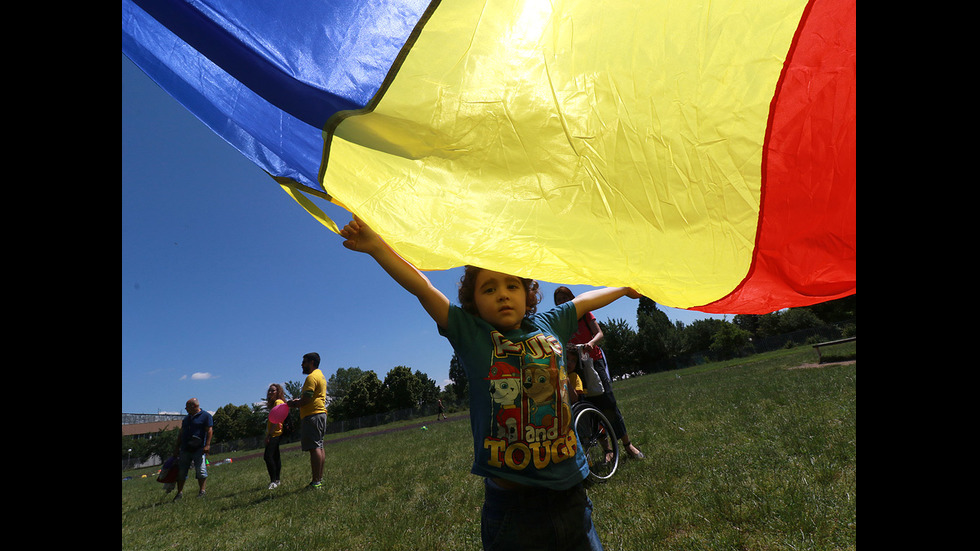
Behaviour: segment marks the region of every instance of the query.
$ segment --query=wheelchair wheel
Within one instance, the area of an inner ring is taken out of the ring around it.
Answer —
[[[608,419],[597,409],[590,405],[586,404],[574,409],[574,426],[579,447],[585,455],[590,469],[590,474],[589,478],[596,482],[603,482],[611,478],[617,469],[619,458],[619,449],[616,436]]]

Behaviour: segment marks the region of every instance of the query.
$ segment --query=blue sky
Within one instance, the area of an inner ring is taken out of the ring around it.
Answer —
[[[269,176],[206,127],[122,56],[122,338],[121,409],[123,413],[181,412],[188,397],[197,397],[209,412],[227,404],[245,405],[262,399],[270,382],[302,381],[301,355],[314,350],[322,356],[321,368],[328,377],[339,368],[352,367],[375,371],[380,378],[398,364],[424,372],[441,386],[447,382],[452,349],[416,301],[389,278],[369,257],[344,249],[341,238],[322,226],[279,187]],[[625,298],[595,313],[599,319],[624,319],[635,327],[636,301]],[[426,274],[454,302],[461,269]],[[662,307],[672,321],[688,323],[714,315]],[[351,219],[346,211],[320,201],[319,205],[341,226]],[[555,283],[541,282],[545,306],[550,307]],[[591,287],[571,286],[577,294]]]

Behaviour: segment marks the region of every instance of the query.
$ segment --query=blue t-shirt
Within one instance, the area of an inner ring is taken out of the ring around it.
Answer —
[[[439,332],[449,339],[468,378],[470,393],[470,414],[474,448],[474,462],[470,472],[484,477],[498,477],[524,484],[564,490],[584,480],[589,471],[584,454],[580,453],[572,423],[569,397],[571,392],[563,359],[562,344],[569,341],[577,327],[575,306],[571,302],[525,319],[519,329],[502,333],[480,318],[451,305],[446,329]]]
[[[213,416],[203,409],[195,414],[189,414],[182,420],[182,431],[181,433],[183,446],[188,449],[192,448],[195,449],[203,447],[207,440],[207,432],[208,428],[213,426]]]

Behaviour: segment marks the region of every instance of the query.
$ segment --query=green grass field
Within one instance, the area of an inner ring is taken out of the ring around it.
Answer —
[[[619,381],[614,387],[632,439],[646,454],[645,460],[624,460],[612,481],[590,488],[595,523],[606,550],[844,550],[856,548],[856,363],[798,368],[816,362],[816,353],[809,346]],[[231,454],[233,464],[214,465],[229,456],[212,456],[207,498],[196,499],[197,481],[188,479],[184,499],[176,504],[155,479],[156,469],[122,473],[133,478],[122,482],[122,549],[143,551],[160,549],[259,550],[479,550],[482,481],[469,473],[472,451],[468,419],[427,423],[427,431],[405,422],[402,430],[350,439],[352,432],[328,437],[324,489],[305,491],[310,476],[308,454],[296,451],[297,443],[285,446],[281,488],[271,490],[260,450]]]

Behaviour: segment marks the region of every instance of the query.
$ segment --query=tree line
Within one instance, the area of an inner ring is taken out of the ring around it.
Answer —
[[[606,356],[612,378],[675,369],[704,362],[728,359],[761,351],[759,345],[771,338],[807,329],[834,326],[835,338],[856,335],[856,295],[847,298],[807,307],[794,308],[762,315],[736,315],[732,319],[705,319],[686,324],[680,322],[672,323],[654,301],[642,296],[637,304],[636,331],[624,319],[610,319],[598,322],[605,339],[599,344]],[[468,404],[468,386],[465,374],[455,355],[450,358],[449,376],[452,382],[440,391],[438,384],[424,373],[405,366],[395,366],[382,379],[372,370],[365,371],[357,367],[339,368],[327,381],[329,423],[391,411],[412,408],[441,399],[446,404]],[[214,412],[214,442],[219,443],[261,436],[265,431],[268,413],[264,402],[247,405],[224,405]],[[150,439],[123,437],[123,457],[147,458],[155,454],[164,459],[170,455],[175,445],[177,429],[161,432]],[[303,381],[287,381],[283,386],[288,398],[300,397]],[[298,409],[290,411],[295,427],[299,425]]]
[[[641,297],[637,304],[636,330],[624,319],[597,320],[604,336],[600,345],[607,359],[610,376],[614,378],[681,368],[699,363],[722,360],[763,351],[760,347],[774,338],[808,329],[833,327],[829,334],[835,334],[834,338],[856,335],[856,294],[845,298],[807,307],[793,308],[762,315],[735,315],[733,320],[708,318],[687,324],[680,322],[672,323],[664,312],[649,298]],[[443,392],[453,397],[456,403],[468,404],[468,382],[462,367],[454,354],[450,361],[449,377],[452,382]]]
[[[453,392],[440,391],[436,382],[419,370],[414,371],[405,366],[396,366],[387,373],[382,381],[373,370],[364,371],[358,367],[339,368],[327,381],[328,405],[328,424],[391,411],[418,407],[423,404],[431,404],[440,399],[448,406],[456,401]],[[269,410],[263,401],[247,405],[226,404],[213,412],[213,444],[219,444],[260,437],[265,433]],[[155,455],[162,458],[170,457],[175,447],[178,429],[159,430],[152,438],[122,437],[122,459],[137,458],[144,461]],[[287,399],[299,398],[304,381],[286,381],[283,386]],[[295,427],[299,426],[299,409],[291,409],[289,414]]]
[[[856,294],[842,299],[806,307],[792,308],[761,315],[735,315],[732,320],[708,318],[687,324],[681,322],[671,323],[666,314],[651,299],[640,297],[637,308],[636,331],[623,319],[612,319],[598,322],[605,339],[600,345],[607,358],[610,375],[614,378],[635,374],[665,371],[711,361],[725,360],[771,349],[775,341],[780,346],[804,343],[790,343],[778,337],[813,329],[823,329],[822,333],[833,338],[856,336]],[[811,337],[811,340],[826,340],[828,337]]]

